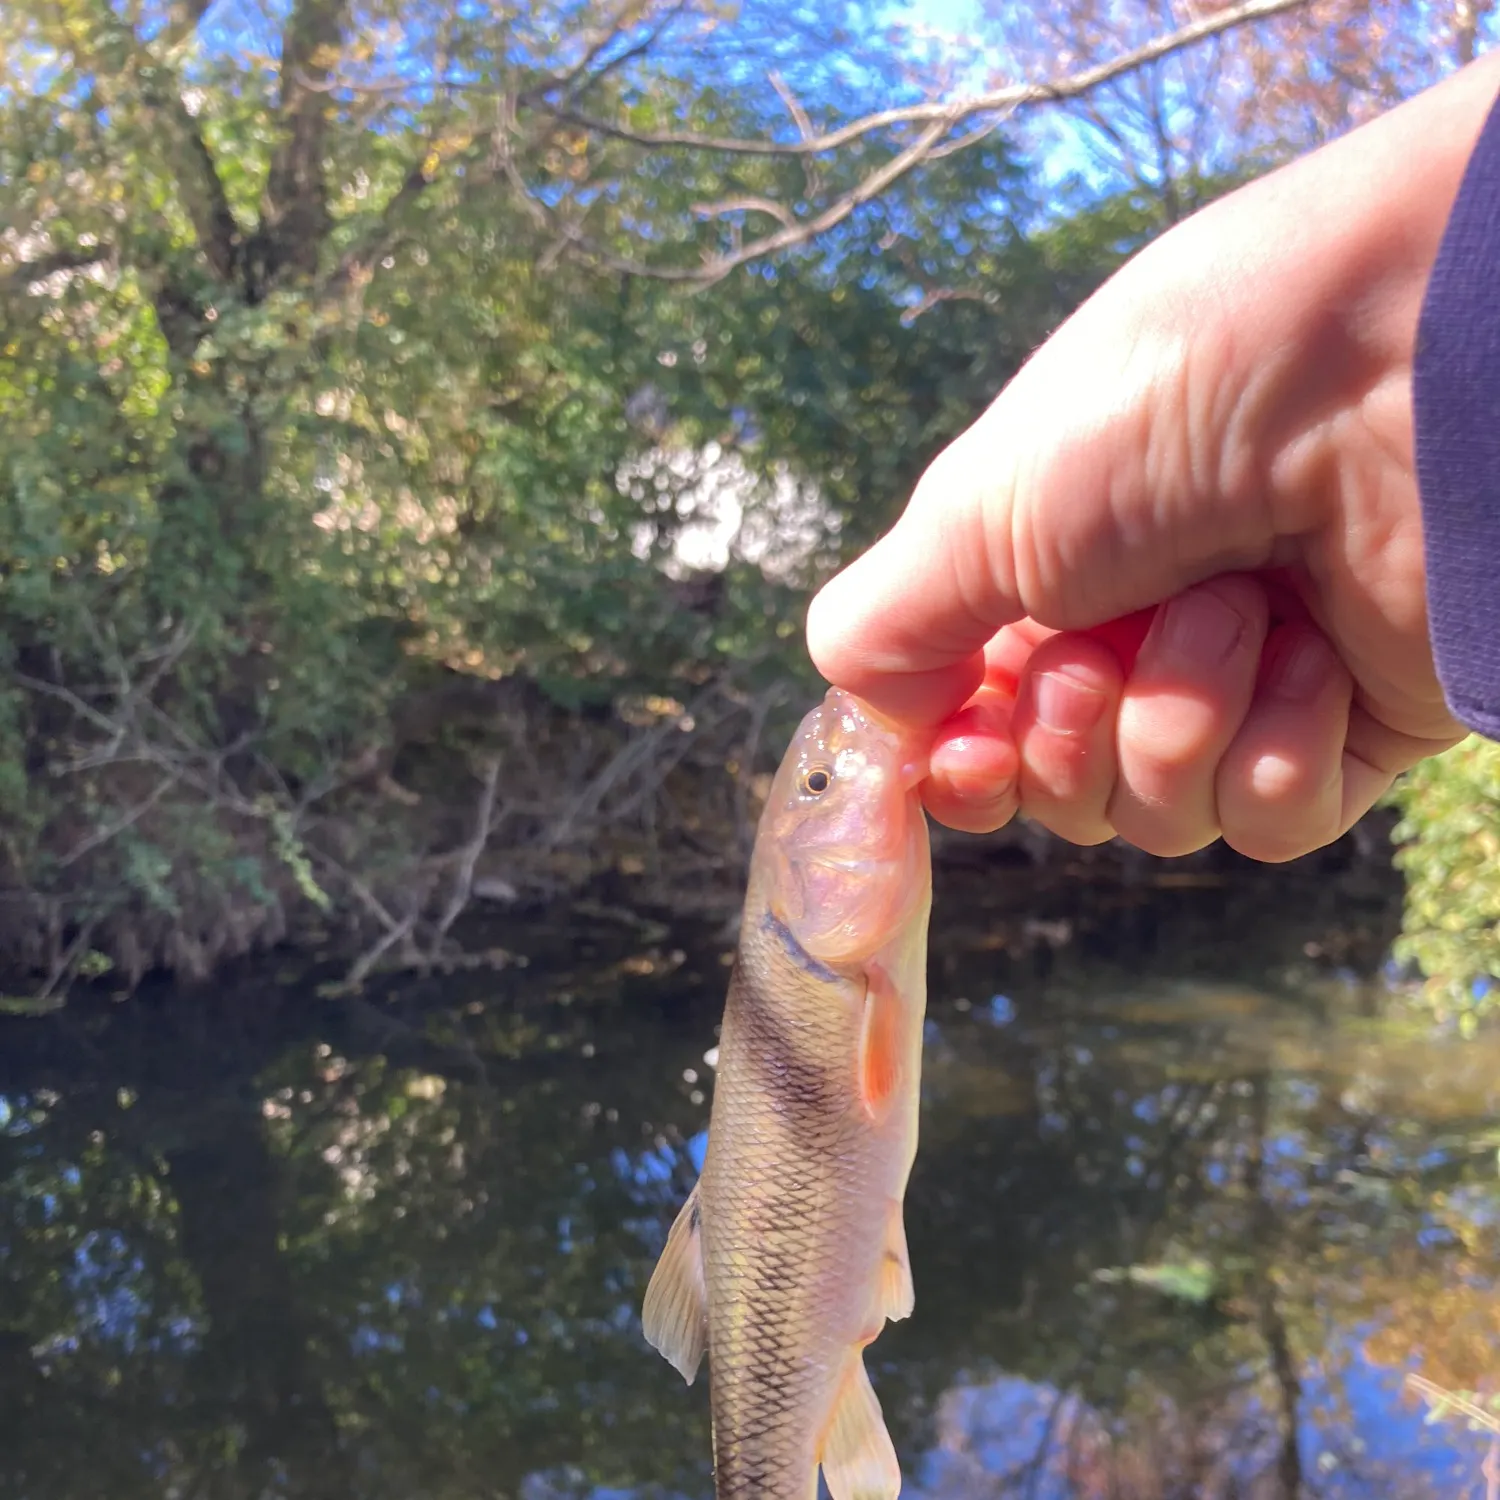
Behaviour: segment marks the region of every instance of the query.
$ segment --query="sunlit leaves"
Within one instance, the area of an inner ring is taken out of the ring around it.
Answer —
[[[1395,833],[1401,847],[1396,860],[1407,876],[1408,896],[1404,934],[1397,952],[1418,964],[1426,976],[1423,997],[1439,1017],[1456,1021],[1468,1034],[1497,1005],[1496,984],[1500,977],[1500,746],[1475,735],[1440,757],[1424,762],[1404,777],[1394,795],[1403,818]]]

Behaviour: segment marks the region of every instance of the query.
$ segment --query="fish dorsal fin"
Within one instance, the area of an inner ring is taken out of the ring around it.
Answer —
[[[891,1321],[901,1321],[913,1312],[915,1297],[901,1203],[892,1202],[879,1282],[880,1312],[882,1317]]]
[[[707,1346],[708,1325],[700,1227],[699,1190],[696,1184],[673,1224],[663,1252],[648,1285],[643,1305],[642,1320],[645,1338],[678,1370],[689,1385],[693,1383]]]
[[[900,1467],[860,1353],[856,1352],[841,1391],[824,1441],[820,1461],[832,1500],[896,1500],[901,1488]]]
[[[860,1038],[859,1061],[859,1085],[861,1101],[867,1114],[873,1119],[882,1115],[899,1082],[901,1067],[900,1046],[900,997],[884,970],[873,967],[868,971],[866,998]]]

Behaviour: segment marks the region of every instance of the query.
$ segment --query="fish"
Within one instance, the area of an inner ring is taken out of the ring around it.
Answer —
[[[931,878],[929,834],[918,787],[926,772],[926,744],[836,687],[802,721],[777,771],[758,825],[720,1037],[706,1153],[698,1182],[675,1219],[644,1298],[644,1337],[691,1383],[708,1356],[715,1492],[719,1500],[816,1500],[819,1467],[834,1500],[894,1500],[902,1488],[899,1463],[865,1366],[864,1351],[889,1321],[905,1319],[915,1304],[902,1207],[917,1145]]]

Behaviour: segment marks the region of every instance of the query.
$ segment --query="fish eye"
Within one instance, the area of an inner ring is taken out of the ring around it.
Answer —
[[[802,775],[800,786],[804,794],[816,797],[827,791],[833,780],[833,774],[830,767],[820,764],[810,768]]]

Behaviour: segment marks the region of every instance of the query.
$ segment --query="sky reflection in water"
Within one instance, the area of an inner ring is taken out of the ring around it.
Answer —
[[[11,1024],[0,1070],[0,1402],[19,1418],[0,1458],[0,1492],[36,1500],[90,1493],[371,1497],[708,1495],[706,1391],[688,1388],[640,1340],[636,1308],[665,1231],[701,1160],[712,1048],[726,970],[709,942],[653,980],[651,957],[589,936],[575,962],[403,990],[341,1007],[255,983],[228,997],[163,997]],[[1018,923],[1004,890],[939,895],[921,1153],[907,1208],[918,1312],[875,1344],[869,1361],[915,1496],[936,1500],[1271,1496],[1455,1496],[1476,1485],[1488,1440],[1451,1421],[1433,1426],[1401,1381],[1412,1370],[1448,1388],[1494,1390],[1500,1367],[1494,1231],[1499,1215],[1496,1047],[1436,1039],[1394,1016],[1374,970],[1391,924],[1388,894],[1321,883],[1315,896],[1291,886],[1067,897],[1045,923]]]

